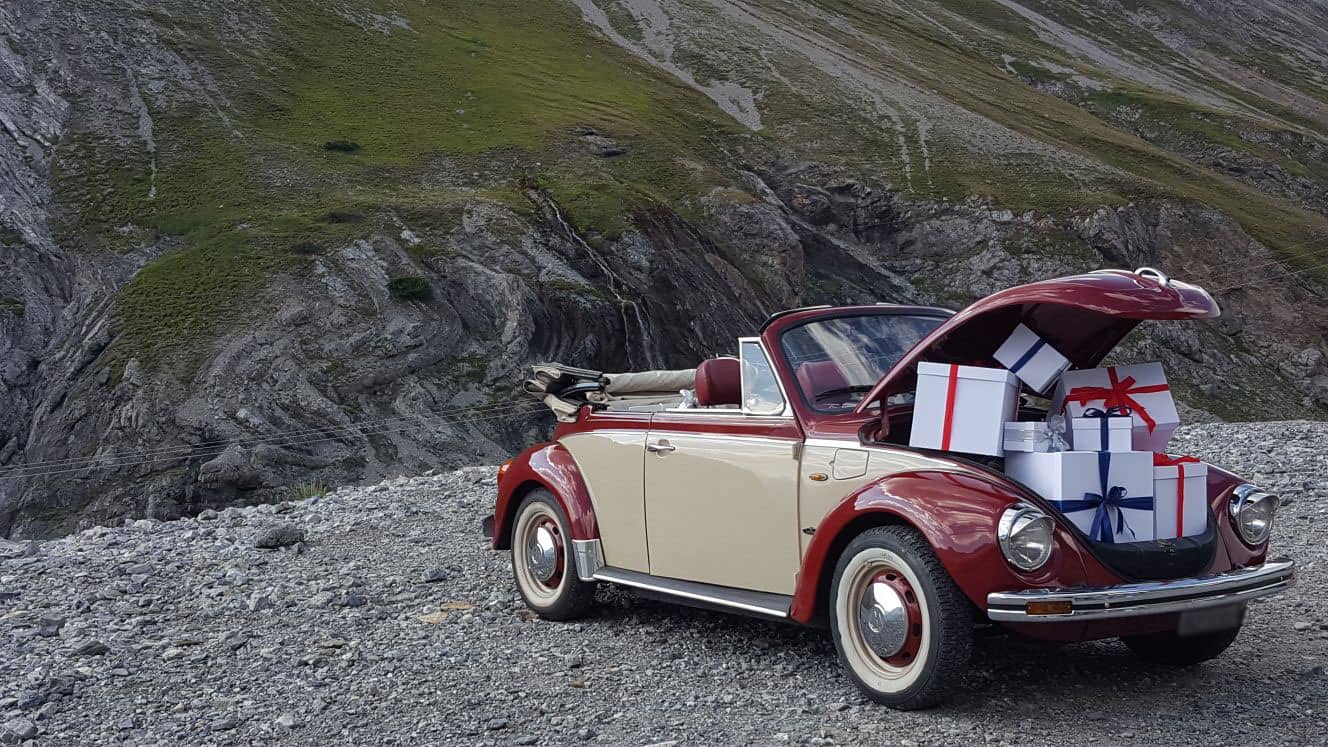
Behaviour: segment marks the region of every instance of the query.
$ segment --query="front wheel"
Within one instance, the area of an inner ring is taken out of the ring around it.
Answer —
[[[581,580],[578,576],[575,558],[571,550],[571,537],[567,518],[556,498],[544,489],[536,489],[527,496],[518,507],[511,546],[514,577],[520,593],[527,606],[542,618],[553,620],[571,620],[587,615],[594,603],[595,583]]]
[[[1236,627],[1192,635],[1183,636],[1175,632],[1169,632],[1123,637],[1122,642],[1137,656],[1150,662],[1180,667],[1195,665],[1219,656],[1233,643],[1241,629]]]
[[[837,563],[831,594],[830,622],[832,634],[840,659],[854,682],[871,700],[905,711],[934,706],[948,697],[967,668],[973,644],[973,626],[970,606],[939,562],[925,538],[910,527],[890,526],[868,530],[851,541]]]

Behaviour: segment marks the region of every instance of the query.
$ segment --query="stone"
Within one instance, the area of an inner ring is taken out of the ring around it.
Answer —
[[[60,635],[60,631],[66,622],[64,618],[56,617],[43,617],[38,620],[36,631],[37,635],[43,637],[55,637]]]
[[[75,655],[80,656],[101,656],[111,651],[108,645],[102,641],[98,640],[89,640],[76,647],[74,651]]]
[[[302,725],[297,716],[292,712],[283,712],[274,722],[274,725],[280,729],[287,730],[298,728]]]
[[[33,739],[37,736],[37,728],[33,721],[22,717],[9,720],[0,725],[0,741],[12,743],[19,743]]]
[[[423,575],[423,581],[426,583],[434,583],[447,580],[449,576],[446,570],[439,568],[433,568],[426,571]]]
[[[305,533],[303,529],[290,523],[283,523],[266,528],[257,535],[254,540],[254,547],[261,549],[276,549],[293,545],[304,541]]]

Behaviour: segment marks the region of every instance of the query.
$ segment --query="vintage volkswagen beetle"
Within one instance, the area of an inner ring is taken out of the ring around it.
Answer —
[[[1000,460],[908,448],[912,389],[918,360],[996,366],[991,354],[1018,322],[1031,326],[1080,368],[1095,367],[1141,320],[1184,320],[1217,317],[1217,304],[1202,289],[1149,272],[1102,271],[1015,287],[983,299],[958,313],[935,308],[888,305],[804,308],[772,315],[756,336],[738,339],[738,357],[706,360],[693,371],[608,375],[554,365],[540,366],[526,388],[552,405],[560,420],[553,442],[537,445],[501,466],[494,514],[485,523],[495,549],[511,549],[516,583],[528,606],[544,618],[564,621],[588,612],[596,582],[610,582],[681,602],[810,624],[827,623],[847,672],[869,697],[897,708],[923,708],[943,699],[967,664],[976,627],[990,624],[1042,639],[1071,642],[1119,636],[1132,651],[1155,662],[1186,666],[1215,657],[1234,641],[1248,601],[1291,586],[1293,563],[1266,558],[1277,498],[1216,467],[1208,473],[1209,527],[1201,537],[1113,545],[1094,542],[1034,493],[1002,474]],[[1043,419],[1036,392],[1025,392],[1020,418]]]

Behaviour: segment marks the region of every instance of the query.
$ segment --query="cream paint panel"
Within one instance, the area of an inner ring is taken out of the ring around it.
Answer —
[[[676,449],[664,454],[646,453],[646,509],[649,543],[650,571],[653,575],[787,595],[793,594],[800,559],[797,517],[797,464],[793,440],[693,434],[660,430],[651,432],[651,442],[665,440]]]
[[[837,451],[843,451],[844,444],[820,444],[812,442],[805,445],[802,461],[799,498],[799,526],[804,529],[817,527],[825,516],[856,490],[884,476],[910,470],[945,468],[946,463],[913,452],[873,448],[864,449],[869,456],[864,474],[848,479],[831,479],[819,482],[810,479],[810,475],[817,473],[833,475],[835,471],[834,459]],[[805,554],[814,536],[800,531],[801,554]],[[861,457],[849,455],[853,459],[855,471]]]
[[[578,465],[590,495],[600,533],[605,563],[610,566],[649,573],[642,468],[646,430],[609,430],[605,429],[575,434],[559,439]]]

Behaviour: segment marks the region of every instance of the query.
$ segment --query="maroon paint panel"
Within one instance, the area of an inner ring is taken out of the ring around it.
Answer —
[[[1015,490],[977,477],[946,472],[913,472],[884,477],[849,496],[822,520],[804,557],[790,613],[791,618],[806,623],[816,614],[817,590],[823,575],[835,572],[828,555],[836,539],[853,520],[872,513],[885,513],[907,521],[927,538],[938,558],[958,587],[979,609],[986,610],[986,597],[989,592],[1121,583],[1120,579],[1082,550],[1073,536],[1058,523],[1055,532],[1056,546],[1046,566],[1028,575],[1017,571],[1007,564],[995,539],[1000,516],[1005,508],[1023,499]]]
[[[1181,283],[1163,284],[1152,278],[1121,271],[1108,271],[1059,278],[1018,286],[987,296],[960,311],[912,348],[861,401],[856,412],[865,413],[872,404],[893,394],[910,390],[914,386],[916,363],[920,360],[1000,367],[990,356],[1019,323],[1024,323],[1070,360],[1073,368],[1090,368],[1097,365],[1141,320],[1173,320],[1214,318],[1221,313],[1216,303],[1204,289]]]
[[[1218,552],[1210,573],[1217,573],[1235,568],[1261,564],[1265,561],[1268,548],[1268,543],[1255,547],[1247,545],[1239,536],[1230,517],[1229,507],[1234,489],[1247,481],[1224,469],[1209,465],[1207,483],[1210,504],[1218,527],[1221,544],[1225,552]]]
[[[600,537],[589,493],[578,468],[570,453],[558,443],[546,443],[531,447],[511,461],[498,484],[498,495],[494,512],[494,530],[492,544],[494,549],[510,549],[510,537],[518,503],[530,486],[544,487],[556,497],[568,518],[572,538],[580,540],[595,539]]]

